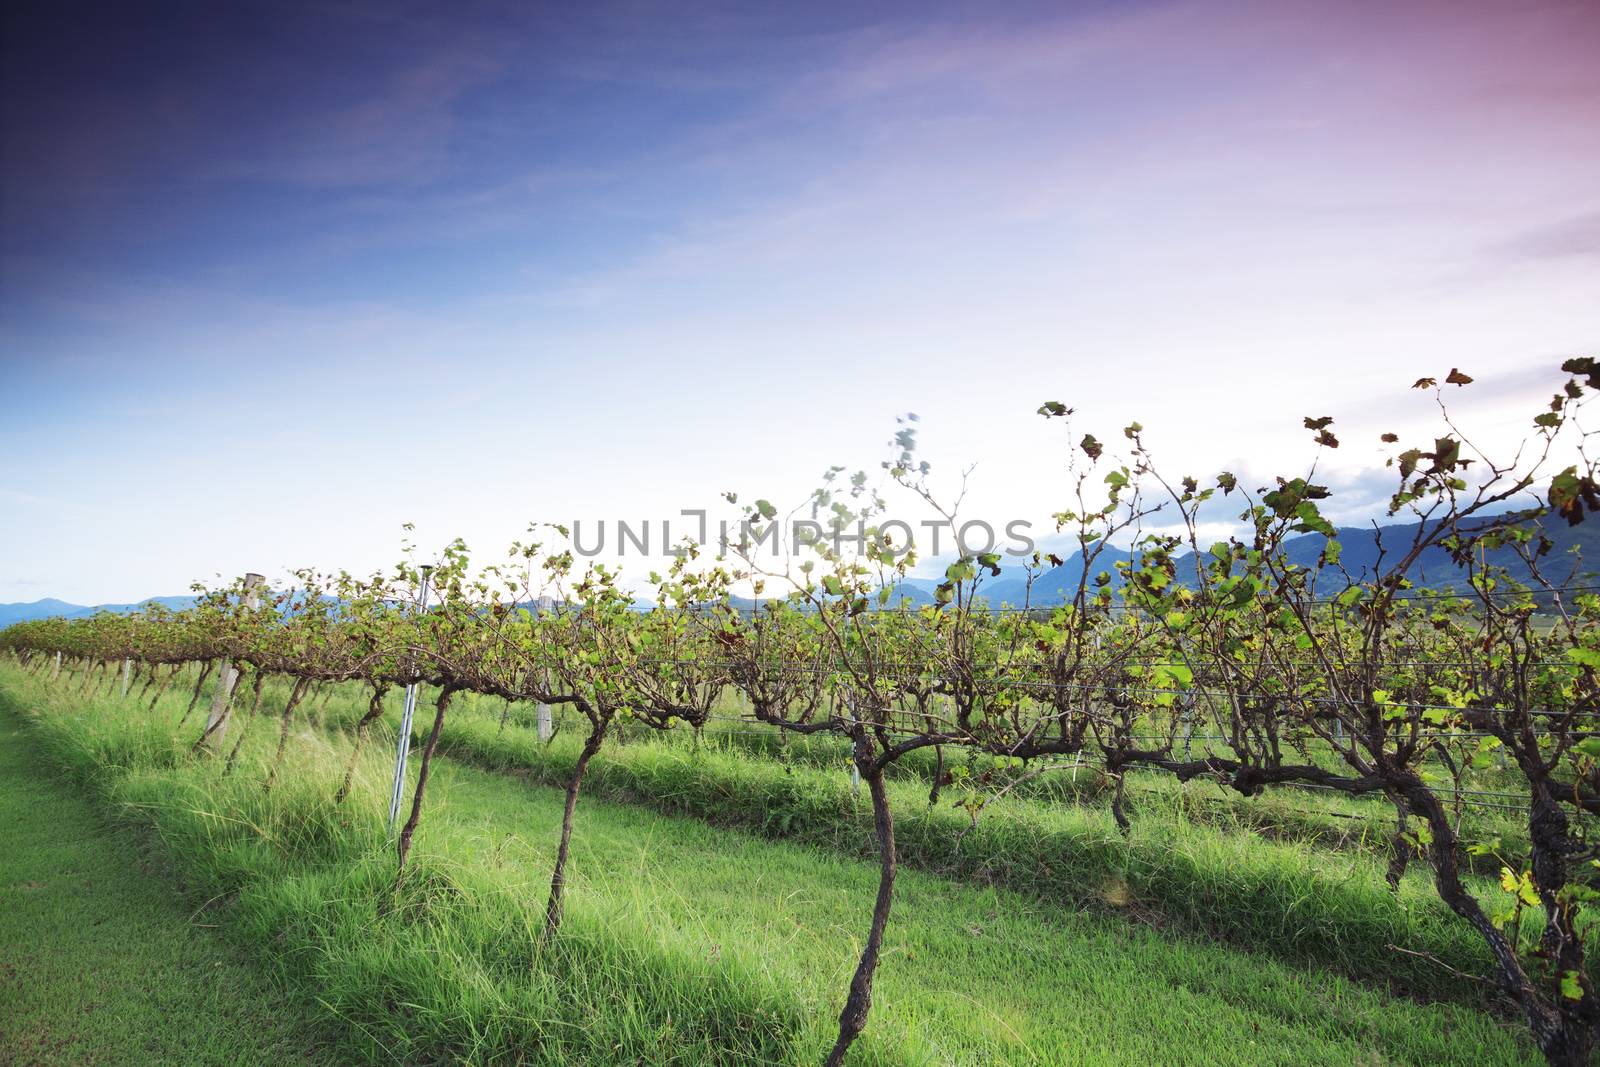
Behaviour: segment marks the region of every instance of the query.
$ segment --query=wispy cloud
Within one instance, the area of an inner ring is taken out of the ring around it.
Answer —
[[[452,144],[460,126],[456,111],[463,95],[490,82],[503,71],[505,46],[479,39],[454,44],[385,75],[376,87],[354,100],[324,110],[306,101],[301,112],[262,142],[253,144],[248,156],[195,176],[201,181],[275,181],[314,187],[382,187],[390,191],[436,181],[450,171]]]
[[[1489,257],[1497,261],[1531,261],[1600,258],[1600,209],[1586,213],[1567,216],[1553,223],[1540,224],[1490,248]]]

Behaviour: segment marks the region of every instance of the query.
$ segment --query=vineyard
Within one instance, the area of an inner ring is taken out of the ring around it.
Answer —
[[[52,756],[132,823],[153,827],[192,883],[350,1033],[351,1051],[375,1061],[568,1062],[1173,1062],[1175,1047],[1200,1062],[1590,1063],[1600,1035],[1594,918],[1600,878],[1600,598],[1582,563],[1550,552],[1549,524],[1581,524],[1600,499],[1579,416],[1600,375],[1593,360],[1570,360],[1523,447],[1503,462],[1482,454],[1446,412],[1442,435],[1412,448],[1385,434],[1394,486],[1388,516],[1412,523],[1363,571],[1346,567],[1315,471],[1253,489],[1231,474],[1167,480],[1131,424],[1114,449],[1090,435],[1075,442],[1068,507],[1057,516],[1083,563],[1064,604],[994,603],[983,592],[1003,562],[994,552],[966,552],[948,566],[931,607],[895,597],[917,556],[882,533],[886,503],[864,478],[827,482],[807,504],[832,530],[867,529],[854,552],[822,539],[777,567],[757,550],[779,511],[764,499],[743,505],[742,533],[716,553],[690,547],[654,585],[647,611],[608,568],[579,566],[561,527],[539,527],[486,567],[457,543],[426,568],[409,559],[373,577],[308,571],[269,591],[253,576],[204,592],[194,608],[24,622],[0,633],[0,696]],[[884,478],[956,523],[903,429]],[[1200,531],[1219,507],[1244,531],[1212,543]],[[1319,450],[1339,448],[1328,418],[1305,419]],[[1325,539],[1309,564],[1288,548],[1309,533]],[[1418,382],[1442,399],[1472,379]]]

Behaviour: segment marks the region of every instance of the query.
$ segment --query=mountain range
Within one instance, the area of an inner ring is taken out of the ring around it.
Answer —
[[[1003,565],[999,577],[985,577],[978,594],[992,605],[1021,605],[1026,594],[1029,603],[1042,608],[1062,604],[1073,595],[1085,567],[1081,554],[1074,554],[1057,567],[1048,567],[1036,575],[1030,595],[1022,564]],[[1572,525],[1550,524],[1545,531],[1555,545],[1548,557],[1550,579],[1564,581],[1576,562],[1583,562],[1578,573],[1597,576],[1573,584],[1592,584],[1600,579],[1600,522]],[[1342,546],[1341,561],[1357,581],[1371,577],[1378,563],[1380,535],[1391,561],[1416,532],[1415,524],[1397,524],[1380,527],[1341,527],[1336,534]],[[137,602],[86,606],[49,598],[27,603],[0,604],[0,628],[25,620],[57,616],[65,618],[85,617],[100,611],[126,613],[155,602],[176,610],[193,605],[193,596],[162,596]],[[1416,585],[1427,589],[1461,585],[1461,574],[1441,548],[1427,550],[1410,573]],[[932,604],[939,579],[911,577],[897,584],[890,602],[908,601],[914,605]],[[1315,566],[1327,542],[1322,534],[1306,534],[1285,542],[1290,561],[1305,566]],[[1096,569],[1110,573],[1114,585],[1121,584],[1114,563],[1133,559],[1132,551],[1108,546],[1096,562]],[[1514,577],[1524,578],[1527,572],[1509,549],[1490,553],[1490,562],[1508,567]],[[1178,580],[1185,583],[1193,572],[1192,552],[1178,558]],[[643,609],[651,605],[642,599],[634,606]],[[750,601],[736,597],[737,602],[748,608]]]
[[[986,576],[977,593],[992,605],[1021,605],[1025,598],[1032,606],[1049,607],[1066,602],[1075,592],[1085,568],[1082,553],[1075,553],[1058,566],[1046,568],[1036,574],[1030,594],[1022,562],[1003,561],[1000,576]],[[1336,535],[1342,547],[1341,562],[1356,582],[1373,578],[1380,563],[1380,537],[1384,564],[1393,564],[1417,532],[1417,524],[1393,524],[1379,527],[1340,527]],[[1554,545],[1543,568],[1547,577],[1557,584],[1594,584],[1583,580],[1566,581],[1576,564],[1579,575],[1594,574],[1600,581],[1600,523],[1578,524],[1552,523],[1544,529]],[[1462,587],[1462,571],[1454,565],[1443,548],[1425,550],[1409,573],[1418,588]],[[1286,555],[1291,562],[1308,567],[1315,567],[1328,541],[1323,534],[1305,534],[1285,541]],[[908,578],[898,584],[893,595],[914,605],[933,604],[938,578]],[[1122,584],[1114,564],[1134,560],[1136,552],[1107,546],[1095,562],[1095,570],[1108,572],[1114,587]],[[1489,563],[1506,567],[1513,577],[1525,581],[1528,572],[1510,548],[1489,553]],[[1177,560],[1177,581],[1193,585],[1193,552],[1180,555]]]
[[[157,596],[135,603],[104,604],[89,606],[75,604],[53,598],[47,598],[32,602],[0,604],[0,628],[19,622],[48,617],[76,618],[89,616],[101,611],[123,614],[130,613],[152,603],[158,603],[175,610],[186,608],[194,604],[194,596]]]

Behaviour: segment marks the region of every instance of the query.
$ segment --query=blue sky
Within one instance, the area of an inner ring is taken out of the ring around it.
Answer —
[[[1326,471],[1349,488],[1348,516],[1371,512],[1377,432],[1426,424],[1428,403],[1405,384],[1461,365],[1480,381],[1461,402],[1484,433],[1509,440],[1557,382],[1560,359],[1600,348],[1600,10],[1591,3],[1186,3],[1014,5],[13,4],[5,16],[0,214],[1,599],[113,600],[182,590],[192,578],[310,564],[361,569],[391,561],[407,520],[424,546],[459,535],[491,555],[533,520],[657,518],[715,504],[723,489],[793,499],[829,464],[875,464],[899,411],[917,411],[937,470],[974,464],[972,510],[1043,520],[1062,503],[1062,435],[1031,414],[1042,399],[1063,399],[1102,438],[1137,417],[1176,469],[1279,472],[1309,461],[1301,415],[1334,414],[1348,443]]]

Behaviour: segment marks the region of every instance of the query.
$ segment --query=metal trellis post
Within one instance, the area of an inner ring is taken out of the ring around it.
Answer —
[[[388,817],[388,830],[392,833],[404,792],[406,770],[418,687],[417,682],[406,686],[402,717],[397,744],[396,758]],[[432,566],[423,566],[419,611],[426,612]]]

